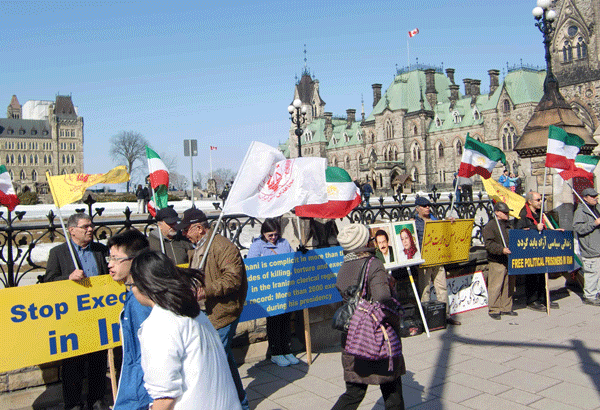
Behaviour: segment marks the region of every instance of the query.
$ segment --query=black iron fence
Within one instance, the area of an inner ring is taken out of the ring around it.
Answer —
[[[25,220],[26,212],[0,212],[0,283],[5,287],[17,287],[26,275],[43,274],[46,267],[39,264],[32,256],[35,250],[52,243],[65,241],[64,235],[59,219],[54,212],[50,211],[43,222],[38,221],[29,223]],[[450,211],[452,196],[445,202],[438,202],[441,194],[434,191],[427,195],[432,202],[431,211],[438,218],[449,217],[475,219],[473,234],[474,243],[482,243],[481,229],[493,214],[492,206],[482,193],[477,194],[473,202],[455,203],[452,212]],[[97,203],[90,194],[83,203],[88,207],[75,210],[79,212],[86,212],[91,216],[94,223],[94,237],[96,241],[102,241],[119,232],[134,227],[147,235],[156,222],[151,218],[132,218],[132,212],[127,206],[123,213],[123,217],[101,217],[106,208],[93,206]],[[382,197],[375,201],[371,207],[361,206],[352,211],[347,217],[353,223],[369,223],[408,220],[414,218],[415,208],[414,203],[407,203],[407,195],[401,195],[400,197],[394,196],[396,203],[385,205]],[[222,235],[228,238],[241,249],[247,248],[239,242],[242,233],[260,225],[260,220],[243,215],[232,215],[223,218],[219,230]],[[215,224],[218,216],[207,216]]]

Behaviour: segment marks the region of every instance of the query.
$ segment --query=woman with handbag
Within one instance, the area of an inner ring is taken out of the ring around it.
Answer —
[[[267,338],[271,354],[271,361],[279,366],[284,367],[301,362],[291,353],[290,347],[291,337],[291,312],[266,317]],[[294,252],[287,240],[281,237],[281,230],[279,222],[274,218],[266,218],[261,227],[261,236],[253,241],[248,252],[247,258],[276,255]]]
[[[406,372],[404,359],[401,354],[393,358],[393,365],[390,370],[390,364],[388,359],[374,361],[364,359],[349,354],[345,351],[348,332],[342,332],[341,341],[342,349],[342,364],[344,371],[344,378],[346,385],[346,392],[341,395],[332,410],[342,410],[357,409],[362,401],[369,385],[379,385],[384,399],[385,409],[401,410],[405,408],[403,399],[401,377]],[[381,261],[375,257],[375,248],[368,248],[369,232],[367,227],[360,224],[352,224],[341,230],[337,238],[340,244],[344,249],[344,261],[337,275],[336,287],[346,303],[350,296],[346,290],[350,287],[356,287],[357,283],[361,282],[361,275],[365,274],[366,280],[364,284],[366,291],[366,295],[371,301],[395,307],[390,286],[390,278]],[[390,321],[395,321],[399,325],[399,318],[395,316]]]

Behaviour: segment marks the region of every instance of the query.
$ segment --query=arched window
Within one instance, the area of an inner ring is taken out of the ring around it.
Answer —
[[[460,140],[457,140],[455,145],[456,151],[457,156],[462,156],[463,152],[463,149],[462,144]]]
[[[388,119],[385,124],[384,129],[384,139],[388,140],[393,139],[393,126],[391,120]]]
[[[442,142],[440,140],[437,145],[437,150],[438,158],[443,158],[444,156],[444,150]]]
[[[349,156],[346,156],[345,159],[345,169],[348,170],[350,169],[350,160]]]
[[[44,163],[46,166],[47,162],[47,155],[44,155]]]
[[[75,155],[71,154],[71,164],[74,164],[74,156]]]
[[[563,62],[568,63],[568,62],[572,62],[573,56],[572,48],[571,43],[569,40],[565,40],[564,45],[562,50],[563,52]]]
[[[37,153],[35,156],[35,163],[37,166],[38,162],[38,158],[39,160]]]
[[[510,106],[510,101],[507,99],[506,98],[503,102],[503,112],[507,113],[510,112],[511,107]]]
[[[32,154],[30,154],[29,164],[30,162],[30,164],[34,164],[34,159]]]
[[[398,151],[397,147],[394,147],[393,152],[393,159],[394,161],[398,161]]]
[[[33,170],[32,173],[32,181],[37,181],[37,174],[36,170]]]
[[[420,152],[420,148],[417,142],[414,142],[411,150],[412,160],[415,161],[419,161],[421,158]]]
[[[458,111],[454,111],[452,114],[453,118],[453,122],[456,124],[458,124],[460,123],[462,119],[460,113]]]
[[[20,180],[24,180],[26,179],[26,175],[24,170],[21,170],[20,173]]]
[[[48,157],[48,164],[52,164],[52,157],[50,154]]]
[[[312,141],[313,137],[313,135],[312,131],[308,130],[304,133],[305,142],[309,142]]]
[[[382,151],[383,162],[384,161],[388,161],[387,151],[388,150],[384,147]]]
[[[15,163],[15,159],[14,155],[15,154],[11,155],[11,164],[14,164]]]
[[[350,140],[350,138],[347,133],[345,133],[343,134],[344,140],[347,144]]]
[[[509,123],[507,123],[503,126],[502,131],[502,138],[503,150],[512,150],[513,148],[514,141],[516,141],[515,129],[513,125]]]
[[[416,183],[418,182],[418,178],[419,174],[418,173],[418,169],[415,167],[414,166],[411,172],[411,176],[412,180]]]
[[[414,125],[413,132],[414,135],[418,135],[418,129],[416,125]]]
[[[18,162],[16,163],[21,164],[22,160],[20,153],[18,156]]]
[[[363,139],[362,135],[360,131],[357,131],[357,135],[356,133],[357,139],[358,141],[362,141]]]
[[[438,116],[437,118],[436,116],[435,121],[437,127],[441,127],[442,123],[442,122]]]
[[[473,114],[474,120],[479,120],[481,117],[481,115],[477,109],[476,107],[473,111]]]
[[[9,164],[10,162],[10,158],[8,154],[6,156],[6,164]]]
[[[313,101],[312,104],[312,116],[314,119],[317,115],[317,106],[315,101]]]
[[[337,159],[336,157],[332,157],[332,165],[333,167],[337,167]]]
[[[578,39],[576,49],[577,47],[577,59],[585,59],[587,56],[587,46],[583,37],[579,37]]]
[[[65,164],[66,160],[65,162],[65,157],[63,153],[62,158],[62,164]]]

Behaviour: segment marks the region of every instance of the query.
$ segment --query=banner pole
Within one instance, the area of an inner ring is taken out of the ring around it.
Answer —
[[[548,167],[545,167],[544,178],[544,183],[543,187],[542,200],[540,212],[540,222],[543,223],[544,205],[545,201],[545,197],[547,174]],[[541,231],[538,232],[541,234]]]
[[[75,269],[79,269],[79,267],[74,252],[70,238],[66,229],[60,209],[60,208],[57,204],[52,182],[50,176],[48,172],[46,172],[46,176],[49,187],[56,207],[57,207],[57,211],[63,232],[68,248],[70,252]]]
[[[113,400],[113,404],[116,401],[117,389],[116,373],[115,369],[114,356],[114,348],[109,348],[108,351],[108,355],[109,369],[111,384],[111,388]]]
[[[162,233],[162,232],[159,226],[158,225],[158,220],[157,223],[157,227],[159,235],[161,247],[161,250],[163,254],[166,254],[164,244]],[[156,193],[155,195],[154,187],[153,189],[151,185],[152,196],[154,201],[155,207],[155,209],[158,209],[157,204]]]
[[[428,326],[427,321],[425,317],[421,303],[415,283],[412,274],[412,266],[409,266],[407,270],[408,272],[409,279],[415,296],[416,301],[416,305],[417,305],[423,322],[428,339],[430,336],[430,332]]]
[[[303,311],[304,332],[305,338],[305,344],[307,356],[307,364],[310,365],[312,364],[312,347],[310,325],[310,317],[309,312],[307,307]],[[298,234],[301,246],[305,246],[304,242],[303,231],[301,230],[300,217],[296,216],[298,228]]]

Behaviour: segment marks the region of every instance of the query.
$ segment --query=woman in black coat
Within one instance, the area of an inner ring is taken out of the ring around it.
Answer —
[[[341,395],[332,410],[346,410],[357,409],[364,397],[369,385],[379,385],[383,396],[386,409],[400,410],[405,408],[403,399],[401,377],[406,371],[403,356],[395,357],[392,371],[388,370],[388,359],[377,361],[364,360],[353,356],[342,350],[342,362],[346,387],[346,392]],[[344,249],[344,262],[338,273],[336,285],[342,296],[346,300],[345,290],[349,287],[357,284],[363,265],[372,258],[368,271],[367,293],[372,301],[376,301],[386,304],[390,303],[392,298],[390,283],[390,277],[379,259],[375,258],[375,249],[366,247],[369,239],[369,232],[366,226],[359,224],[351,224],[342,230],[337,237],[340,244]],[[343,331],[341,339],[342,349],[345,348],[347,333]]]

